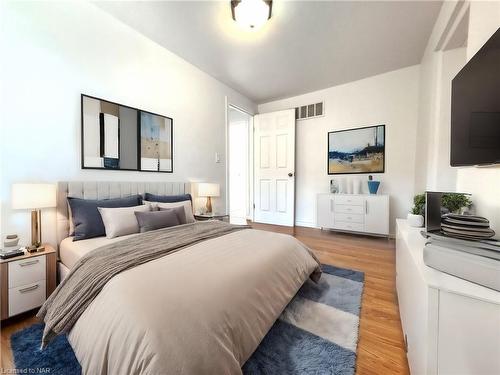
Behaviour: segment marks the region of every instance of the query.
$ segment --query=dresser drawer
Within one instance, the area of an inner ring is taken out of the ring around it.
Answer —
[[[356,214],[355,214],[336,213],[334,217],[335,223],[339,222],[358,223],[363,224],[364,222],[364,215]]]
[[[357,223],[341,222],[335,221],[334,225],[334,229],[362,232],[364,231],[364,225],[362,224]]]
[[[365,199],[363,196],[349,195],[338,195],[340,196],[335,196],[335,204],[342,205],[351,205],[364,206]]]
[[[41,255],[39,256],[26,258],[18,261],[9,262],[8,277],[9,275],[9,288],[14,288],[19,286],[33,283],[39,280],[46,280],[46,255]]]
[[[335,204],[334,207],[334,212],[336,213],[357,214],[364,215],[365,211],[365,210],[364,206],[354,205],[345,205]]]
[[[13,316],[18,314],[40,306],[43,304],[46,298],[46,280],[42,280],[33,283],[9,289],[9,316]]]

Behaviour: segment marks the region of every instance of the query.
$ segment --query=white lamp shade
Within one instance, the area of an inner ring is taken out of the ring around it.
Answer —
[[[56,185],[52,184],[35,184],[24,183],[20,184],[12,184],[12,209],[36,209],[54,207],[56,206]]]
[[[198,186],[198,196],[203,197],[218,197],[220,194],[220,188],[219,184],[213,183],[199,183]]]

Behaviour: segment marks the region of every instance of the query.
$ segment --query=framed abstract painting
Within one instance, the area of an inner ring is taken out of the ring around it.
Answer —
[[[165,116],[82,94],[81,99],[82,132],[81,145],[82,154],[81,159],[82,169],[95,169],[160,172],[173,173],[173,119]]]
[[[385,173],[385,125],[379,125],[367,127],[337,131],[328,132],[328,175],[341,174],[380,173]]]
[[[140,159],[138,162],[140,166],[140,170],[147,171],[172,172],[172,140],[173,136],[172,119],[170,118],[143,111],[140,111]]]

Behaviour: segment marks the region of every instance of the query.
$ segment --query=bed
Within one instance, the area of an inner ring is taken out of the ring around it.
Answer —
[[[69,331],[69,340],[82,367],[83,373],[94,374],[129,374],[186,373],[240,374],[242,366],[251,355],[289,302],[310,275],[319,275],[319,263],[304,245],[291,236],[243,228],[182,247],[177,251],[131,268],[114,276],[83,311]],[[171,186],[136,186],[132,183],[60,183],[58,198],[58,228],[62,229],[59,250],[63,268],[71,270],[81,257],[92,257],[102,253],[101,245],[114,243],[113,247],[137,244],[137,251],[143,250],[143,243],[154,246],[156,236],[174,236],[174,231],[205,230],[199,226],[221,226],[229,224],[195,223],[173,228],[112,239],[99,238],[73,242],[68,237],[67,206],[65,200],[67,196],[115,197],[157,188],[154,192],[178,194],[187,190],[186,184],[176,183]],[[87,276],[92,283],[94,276]]]

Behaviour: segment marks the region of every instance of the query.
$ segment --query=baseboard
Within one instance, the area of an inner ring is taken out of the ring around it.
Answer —
[[[303,221],[296,220],[295,222],[295,226],[298,226],[312,228],[318,228],[315,222]]]

